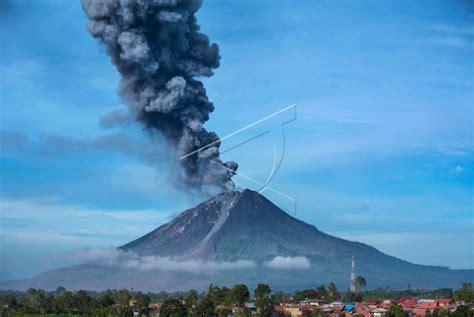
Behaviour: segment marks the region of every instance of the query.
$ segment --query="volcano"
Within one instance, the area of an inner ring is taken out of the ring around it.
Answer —
[[[217,266],[221,263],[226,263],[228,269],[215,269],[192,271],[169,268],[165,270],[158,265],[145,268],[99,263],[88,263],[46,272],[28,280],[0,283],[1,288],[26,289],[30,287],[52,289],[61,286],[71,289],[101,290],[111,288],[132,288],[144,291],[171,291],[207,288],[210,283],[221,285],[232,285],[236,283],[245,283],[251,287],[260,282],[268,283],[276,290],[288,290],[312,288],[317,284],[333,281],[343,290],[349,286],[351,259],[353,255],[357,260],[357,274],[365,277],[369,287],[405,288],[408,284],[417,288],[457,287],[462,282],[474,282],[474,270],[452,270],[445,267],[414,264],[385,254],[366,244],[342,239],[323,233],[314,226],[292,217],[259,193],[249,190],[222,193],[180,214],[174,219],[140,238],[120,247],[121,254],[133,255],[135,259],[153,259],[157,258],[171,259],[178,266],[182,263],[197,263],[205,268]],[[242,267],[232,264],[243,262],[253,264]]]

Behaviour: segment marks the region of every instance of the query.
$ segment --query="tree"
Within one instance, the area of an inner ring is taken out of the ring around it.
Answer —
[[[254,292],[255,297],[258,298],[264,298],[268,297],[271,293],[271,288],[266,284],[259,283],[257,286],[257,287]]]
[[[339,299],[340,299],[341,296],[337,289],[336,285],[332,282],[331,281],[328,285],[328,299],[332,301]]]
[[[360,302],[362,301],[362,297],[360,293],[355,293],[348,290],[345,296],[344,295],[344,300],[351,302]]]
[[[296,291],[293,295],[293,300],[296,302],[298,302],[306,298],[312,298],[317,297],[317,293],[316,290],[312,289],[304,289],[306,290]]]
[[[134,296],[134,297],[137,302],[137,305],[140,309],[140,315],[144,314],[144,315],[148,316],[149,314],[149,307],[148,307],[151,301],[149,296],[140,292]]]
[[[64,293],[65,291],[66,293],[66,289],[62,286],[58,286],[60,287],[57,287],[56,292],[55,291],[56,295],[60,295]]]
[[[315,288],[316,293],[316,297],[323,299],[327,298],[328,294],[326,289],[324,285],[322,284],[321,284]]]
[[[190,290],[188,294],[186,296],[184,300],[185,304],[189,311],[191,311],[198,301],[198,295],[197,291],[193,289],[194,290]]]
[[[91,302],[91,299],[84,290],[78,290],[74,295],[74,307],[77,311],[82,312],[86,311],[90,306]]]
[[[115,292],[115,302],[120,305],[123,306],[128,306],[128,303],[131,298],[131,296],[128,290],[124,289],[122,289],[120,290]]]
[[[217,316],[216,309],[216,303],[214,300],[212,295],[208,294],[206,294],[196,308],[195,315],[198,316],[206,317],[208,316],[212,317]]]
[[[385,315],[385,317],[405,317],[408,315],[403,309],[401,305],[392,305],[388,310]]]
[[[232,314],[232,309],[230,307],[222,306],[216,308],[216,312],[218,317],[226,317]]]
[[[242,308],[243,307],[245,302],[249,299],[249,294],[250,296],[247,286],[244,284],[236,284],[232,289],[231,291],[232,297],[233,302],[238,306]]]
[[[356,279],[356,289],[359,291],[363,289],[366,285],[366,281],[364,277],[362,276],[358,276]]]
[[[172,298],[171,298],[164,301],[163,304],[160,309],[160,317],[182,317],[187,315],[187,312],[185,307],[182,303],[182,302],[176,299]]]
[[[0,293],[0,309],[3,308],[9,309],[12,310],[16,309],[19,307],[17,298],[16,298],[14,294],[8,293]],[[1,314],[0,312],[0,316],[4,316]],[[7,316],[6,313],[5,316]],[[1,313],[1,309],[0,311]]]
[[[258,316],[265,317],[270,316],[272,311],[271,306],[271,298],[270,300],[271,288],[266,284],[264,284],[260,283],[261,284],[258,284],[256,290],[255,288],[254,294],[256,301],[256,305],[258,313]]]
[[[462,283],[461,287],[454,293],[454,299],[459,301],[463,301],[466,303],[470,303],[468,302],[474,301],[474,291],[471,284],[466,282]]]
[[[222,289],[215,285],[211,284],[208,289],[208,290],[207,294],[212,297],[212,298],[216,304],[222,304],[225,300],[225,296],[229,294],[225,293],[225,290],[229,290],[228,289],[223,287]]]
[[[56,299],[56,304],[58,308],[59,311],[63,313],[72,313],[74,309],[74,305],[75,299],[71,291],[63,291]]]
[[[283,292],[279,291],[279,292],[274,293],[273,297],[272,295],[273,302],[280,304],[282,303],[286,303],[290,302],[291,296]]]
[[[106,292],[101,293],[99,297],[97,297],[96,302],[99,307],[108,307],[113,305],[114,303],[114,301],[111,294],[108,291]]]
[[[465,305],[459,305],[456,310],[452,313],[451,317],[471,317],[469,307]]]
[[[233,301],[231,289],[230,289],[227,287],[224,286],[220,288],[219,296],[219,300],[216,301],[216,305],[220,305],[231,306]]]

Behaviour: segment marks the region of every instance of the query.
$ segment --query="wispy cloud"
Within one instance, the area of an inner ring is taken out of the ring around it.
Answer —
[[[35,244],[42,243],[46,245],[57,244],[78,246],[97,245],[102,246],[123,243],[142,235],[168,220],[170,212],[165,210],[140,209],[134,210],[109,210],[72,205],[63,203],[58,197],[47,197],[35,199],[14,199],[0,198],[0,228],[2,238],[6,241],[17,241],[30,242]]]
[[[472,49],[474,48],[473,43],[473,41],[465,38],[452,36],[447,36],[449,37],[442,37],[427,39],[425,42],[429,44],[448,47],[463,49]]]
[[[265,262],[264,263],[265,266],[269,268],[276,269],[294,270],[303,269],[309,269],[310,267],[310,263],[309,259],[303,256],[287,257],[281,256],[277,256],[272,259],[272,260]]]
[[[462,166],[458,165],[456,166],[449,171],[452,173],[459,174],[465,172],[465,170]]]
[[[436,25],[432,25],[430,28],[433,30],[438,31],[443,33],[447,33],[465,35],[474,35],[474,27],[470,26],[465,26],[447,25],[443,25],[440,24]]]
[[[427,39],[426,42],[430,44],[443,46],[455,48],[474,48],[473,44],[474,38],[474,27],[470,26],[451,25],[443,24],[431,25],[430,28],[431,30],[435,31],[436,36],[430,39]]]
[[[150,270],[159,271],[179,271],[195,273],[209,273],[226,270],[243,270],[256,268],[255,262],[247,260],[227,261],[207,261],[192,259],[173,259],[172,257],[150,256],[140,256],[132,252],[124,251],[114,248],[106,248],[102,249],[85,249],[74,252],[71,256],[75,261],[82,262],[92,262],[104,265],[119,267],[124,269],[128,269],[146,271]]]
[[[70,156],[97,152],[116,153],[140,159],[150,165],[155,165],[161,161],[170,161],[166,159],[170,151],[165,150],[166,146],[159,136],[152,138],[142,136],[137,136],[132,133],[118,132],[108,133],[92,138],[74,138],[58,134],[41,134],[31,137],[21,132],[0,130],[0,145],[2,150],[0,154],[3,156],[17,156],[40,159],[46,159]]]
[[[470,233],[469,225],[466,224],[465,228],[456,233],[440,230],[439,232],[433,233],[428,230],[419,230],[415,232],[411,232],[393,229],[389,229],[385,232],[376,232],[372,230],[359,234],[355,234],[343,232],[339,232],[338,236],[352,241],[356,241],[368,244],[387,254],[393,255],[408,261],[419,264],[447,266],[453,268],[464,269],[473,267],[472,262],[472,256],[469,252],[457,253],[457,249],[468,249],[472,248],[472,237]],[[458,241],[457,248],[452,248],[453,241]],[[403,255],[401,255],[399,250],[403,250]],[[442,252],[443,256],[439,257]],[[358,260],[364,261],[363,258]]]
[[[44,219],[48,218],[61,219],[81,218],[104,217],[122,220],[127,220],[140,219],[140,221],[162,221],[167,218],[169,212],[160,210],[107,210],[87,208],[80,206],[61,204],[58,197],[47,197],[27,200],[23,199],[0,199],[0,217],[14,219]]]

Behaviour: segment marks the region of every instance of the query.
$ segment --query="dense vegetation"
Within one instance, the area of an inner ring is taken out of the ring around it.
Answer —
[[[22,316],[26,314],[40,314],[44,316],[116,316],[133,316],[132,308],[142,315],[149,316],[150,312],[148,307],[150,303],[162,303],[160,316],[225,316],[232,312],[232,308],[245,314],[244,306],[245,302],[252,298],[258,310],[260,316],[269,316],[273,306],[282,303],[297,303],[306,298],[321,298],[329,302],[339,300],[346,302],[359,301],[369,299],[396,299],[402,297],[411,297],[434,298],[448,297],[466,302],[474,302],[474,291],[470,283],[464,283],[455,293],[451,289],[425,290],[399,290],[379,289],[363,291],[363,283],[359,280],[357,293],[339,292],[334,283],[330,283],[326,286],[322,285],[317,286],[313,289],[300,290],[290,294],[282,292],[273,292],[267,284],[259,284],[252,294],[245,284],[238,284],[230,288],[210,285],[207,291],[200,294],[194,290],[178,293],[150,293],[132,292],[124,289],[120,290],[109,290],[102,292],[89,292],[81,290],[72,292],[60,287],[56,291],[48,292],[42,290],[30,289],[26,292],[6,291],[0,292],[1,316]],[[405,316],[396,305],[386,315],[396,317]],[[468,316],[467,306],[459,306],[466,311],[455,312],[451,316],[456,317]],[[133,308],[129,304],[130,299],[137,301]]]

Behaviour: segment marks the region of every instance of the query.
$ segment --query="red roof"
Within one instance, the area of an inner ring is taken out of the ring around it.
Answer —
[[[442,305],[448,304],[454,302],[449,298],[438,298],[440,299],[436,299],[435,301],[438,305],[440,304],[444,304]]]
[[[358,306],[356,309],[356,313],[363,314],[364,316],[365,317],[370,317],[371,315],[369,310],[365,308],[362,308]]]
[[[286,309],[286,306],[282,305],[277,305],[279,306],[274,306],[274,310],[277,312],[284,313]]]
[[[423,309],[432,309],[437,308],[437,303],[435,302],[420,302],[417,306],[416,308]]]
[[[316,311],[317,309],[315,306],[311,305],[300,305],[299,308],[300,306],[301,310],[305,311],[312,312]]]
[[[150,303],[149,306],[149,308],[159,309],[161,306],[161,304],[159,303]]]
[[[425,316],[427,310],[425,309],[416,308],[411,311],[412,312],[412,316]]]
[[[399,299],[398,304],[402,305],[403,308],[412,308],[416,306],[417,304],[417,303],[416,299],[408,298],[407,298],[400,301]]]
[[[368,305],[377,305],[379,303],[378,300],[372,299],[370,299],[364,302]]]

